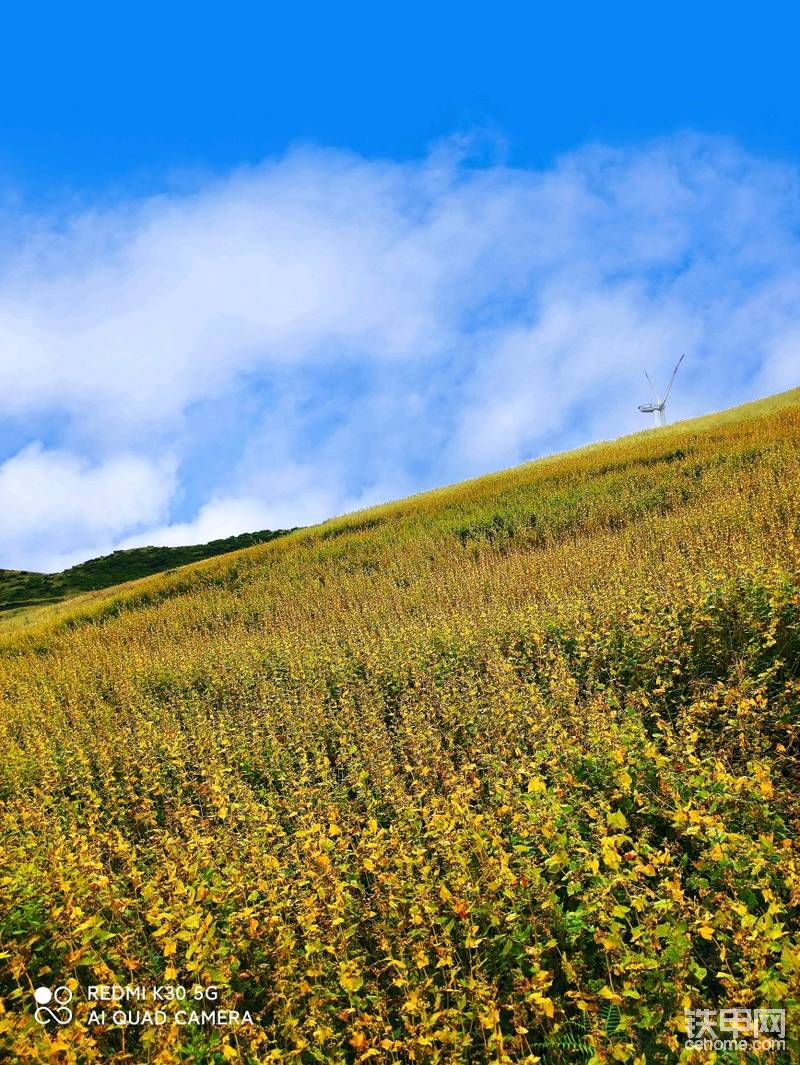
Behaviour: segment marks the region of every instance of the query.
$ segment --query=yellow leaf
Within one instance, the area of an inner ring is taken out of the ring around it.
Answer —
[[[352,992],[358,991],[363,985],[364,981],[361,973],[356,966],[351,963],[346,963],[340,966],[340,984],[346,990]]]

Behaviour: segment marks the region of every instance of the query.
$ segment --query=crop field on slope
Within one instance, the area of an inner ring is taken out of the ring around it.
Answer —
[[[800,658],[800,394],[782,402],[640,435],[331,522],[88,604],[0,640],[0,1058],[14,1062],[365,1062],[474,1063],[710,1061],[708,1053],[685,1050],[684,1009],[785,1008],[787,1049],[772,1061],[798,1060],[800,956],[798,831]],[[215,1006],[252,1017],[252,1024],[178,1024],[185,1002],[164,1001],[165,1024],[104,1025],[90,1015],[90,985],[216,987]],[[73,1021],[62,1026],[37,1024],[32,991],[41,984],[70,988]]]

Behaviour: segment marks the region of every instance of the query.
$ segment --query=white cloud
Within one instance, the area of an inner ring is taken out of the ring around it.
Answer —
[[[195,518],[187,522],[178,522],[151,529],[128,538],[119,545],[123,548],[153,545],[170,546],[207,543],[212,540],[230,537],[242,532],[269,529],[285,529],[317,522],[330,515],[331,498],[327,498],[321,493],[300,494],[290,500],[281,499],[268,503],[253,497],[227,497],[213,500],[201,506]]]
[[[621,285],[610,291],[552,295],[534,324],[503,332],[479,362],[467,393],[454,446],[478,467],[498,467],[518,461],[526,450],[544,437],[568,433],[579,414],[581,422],[579,434],[585,440],[614,434],[616,424],[630,423],[622,408],[625,402],[634,410],[633,398],[650,399],[642,366],[670,366],[684,347],[694,348],[701,339],[695,319],[683,306],[651,305],[638,286]]]
[[[689,352],[670,413],[685,417],[798,383],[800,218],[797,168],[751,157],[732,143],[686,135],[626,149],[586,147],[542,171],[470,166],[448,145],[418,163],[398,164],[308,149],[182,193],[68,218],[24,220],[0,244],[0,420],[9,418],[20,454],[8,459],[18,515],[0,533],[0,565],[105,549],[111,544],[197,542],[253,528],[304,524],[365,503],[463,477],[564,446],[644,426],[635,406],[648,396],[642,366],[663,379],[682,350]],[[74,487],[46,507],[38,497],[45,477]],[[45,425],[52,450],[26,451]]]
[[[47,450],[38,442],[26,447],[0,466],[0,550],[7,568],[23,568],[30,554],[45,570],[80,560],[80,550],[74,558],[69,553],[70,546],[109,543],[126,528],[156,520],[164,515],[175,486],[174,474],[169,461],[156,465],[133,455],[120,455],[94,466],[67,452]]]

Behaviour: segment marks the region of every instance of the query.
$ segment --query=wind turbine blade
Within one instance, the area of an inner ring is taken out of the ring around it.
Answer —
[[[669,395],[675,379],[678,369],[682,362],[685,357],[685,353],[682,354],[675,367],[668,387],[666,392],[664,396],[663,402],[665,403]]]
[[[657,405],[660,401],[652,382],[646,369],[645,370],[645,375],[647,379],[651,389],[654,399],[654,400]]]

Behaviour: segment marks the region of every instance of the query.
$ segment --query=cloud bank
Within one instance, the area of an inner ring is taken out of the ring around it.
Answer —
[[[48,218],[4,214],[0,239],[0,567],[55,568],[123,545],[197,542],[255,528],[307,524],[340,512],[518,462],[542,453],[645,427],[636,405],[648,398],[642,367],[663,381],[682,350],[689,353],[668,414],[675,419],[799,384],[800,176],[796,167],[753,157],[730,142],[687,135],[627,148],[588,147],[538,171],[473,163],[458,143],[441,146],[416,164],[368,160],[350,154],[307,149],[164,196]]]

